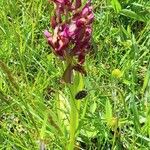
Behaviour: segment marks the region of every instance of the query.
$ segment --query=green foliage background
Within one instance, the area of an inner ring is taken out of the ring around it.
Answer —
[[[150,54],[150,4],[149,0],[93,0],[95,19],[93,27],[93,32],[91,53],[87,56],[85,65],[88,75],[84,78],[85,88],[89,91],[87,97],[81,102],[82,108],[79,128],[78,147],[85,149],[120,149],[142,149],[146,150],[150,149]],[[29,150],[38,149],[46,144],[47,149],[64,149],[68,139],[64,122],[57,116],[57,102],[61,94],[62,99],[68,99],[67,95],[68,93],[67,88],[59,82],[64,70],[62,67],[62,62],[56,58],[49,48],[43,35],[43,31],[49,28],[49,20],[52,13],[53,6],[44,0],[1,0],[0,3],[0,105],[0,150]],[[68,110],[62,112],[68,115]]]

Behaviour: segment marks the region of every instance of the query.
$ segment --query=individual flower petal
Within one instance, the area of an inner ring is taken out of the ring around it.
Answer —
[[[52,37],[48,37],[50,38],[47,38],[48,44],[53,48],[55,48],[55,45],[54,45]]]
[[[68,36],[71,37],[74,35],[77,28],[76,24],[73,23],[69,25],[68,32]]]
[[[49,33],[46,29],[44,32],[44,35],[48,38],[52,36],[51,33]]]
[[[66,2],[63,0],[51,0],[55,3],[65,4],[64,3]]]
[[[67,39],[68,35],[68,26],[64,26],[63,29],[59,34],[61,37],[66,37]]]
[[[79,8],[80,6],[81,8],[81,0],[75,0],[75,9]]]
[[[66,38],[61,38],[61,40],[59,40],[59,45],[58,50],[62,50],[66,48],[69,42],[70,41]]]
[[[52,16],[51,19],[50,23],[52,28],[54,29],[57,25],[58,24],[56,20],[56,16]]]
[[[86,36],[90,36],[92,34],[92,30],[91,27],[87,27],[85,30],[85,32]]]
[[[94,18],[94,14],[92,13],[89,15],[88,15],[87,19],[87,23],[90,24],[93,22]]]
[[[76,25],[79,27],[82,27],[84,24],[85,26],[86,20],[85,18],[81,18],[76,21]]]
[[[82,12],[83,17],[84,16],[88,16],[87,15],[92,12],[92,8],[88,3],[83,7]]]
[[[78,60],[80,64],[83,64],[85,60],[85,55],[84,54],[80,54],[78,57]]]

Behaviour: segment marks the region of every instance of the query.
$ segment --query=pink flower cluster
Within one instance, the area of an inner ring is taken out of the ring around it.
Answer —
[[[48,43],[53,49],[54,53],[61,58],[65,59],[65,56],[71,56],[71,57],[75,56],[78,58],[78,62],[81,64],[84,62],[85,56],[88,51],[89,51],[91,35],[92,33],[92,24],[94,17],[90,0],[88,0],[84,7],[83,5],[82,7],[82,0],[49,0],[53,2],[55,7],[54,14],[51,19],[51,26],[53,29],[53,34],[49,32],[46,30],[44,33],[47,39]]]

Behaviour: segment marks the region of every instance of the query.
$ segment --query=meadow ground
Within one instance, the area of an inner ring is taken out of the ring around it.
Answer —
[[[78,129],[77,148],[92,150],[96,149],[105,150],[111,149],[120,150],[124,149],[131,150],[139,149],[140,150],[150,150],[150,48],[150,4],[149,0],[93,0],[95,19],[93,27],[92,45],[91,52],[87,57],[84,65],[87,72],[87,76],[83,78],[88,95],[81,101],[80,121]],[[49,21],[53,6],[48,3],[47,0],[0,0],[0,150],[34,150],[39,149],[45,146],[49,149],[60,150],[65,149],[66,143],[68,143],[68,135],[65,123],[58,116],[58,110],[57,102],[60,98],[64,100],[69,99],[67,87],[60,83],[59,81],[63,73],[62,61],[55,57],[45,39],[43,33],[44,29],[49,29]],[[59,111],[60,113],[67,116],[69,110],[65,109]]]

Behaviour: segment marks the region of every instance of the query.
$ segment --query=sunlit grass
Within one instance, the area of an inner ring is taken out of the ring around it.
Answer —
[[[92,51],[86,58],[85,67],[88,74],[84,77],[85,87],[89,94],[81,102],[80,122],[78,130],[77,147],[84,149],[150,149],[150,68],[150,4],[148,0],[142,1],[120,1],[114,0],[110,1],[101,0],[93,0],[95,16],[95,20],[93,28]],[[39,0],[35,1],[19,0],[15,1],[7,0],[1,0],[0,3],[0,104],[0,149],[18,149],[29,150],[38,149],[46,146],[49,149],[65,149],[68,142],[68,137],[66,125],[68,114],[68,108],[59,111],[57,103],[60,99],[67,99],[68,89],[60,83],[60,79],[63,73],[63,68],[60,67],[62,62],[54,56],[44,39],[43,31],[49,27],[49,20],[52,10],[52,6],[46,1]],[[65,121],[58,117],[58,113],[66,114]]]

